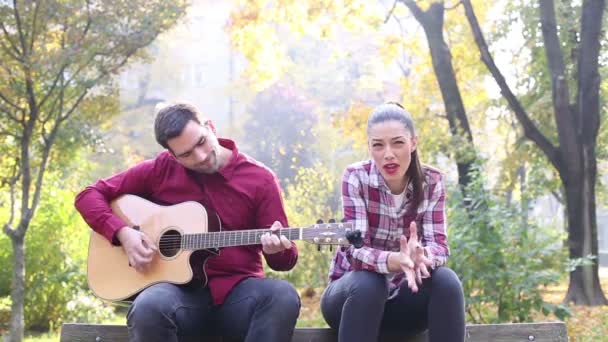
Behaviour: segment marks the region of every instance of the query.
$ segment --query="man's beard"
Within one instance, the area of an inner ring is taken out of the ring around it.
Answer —
[[[220,160],[219,155],[220,153],[219,146],[212,148],[212,154],[209,155],[208,159],[213,159],[213,163],[209,166],[208,167],[209,160],[206,161],[198,165],[202,166],[205,165],[204,167],[197,167],[197,171],[203,173],[207,174],[211,174],[215,173],[219,170]]]

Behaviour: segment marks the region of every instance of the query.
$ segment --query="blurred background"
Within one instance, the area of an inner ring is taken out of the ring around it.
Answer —
[[[290,226],[308,226],[320,219],[341,218],[340,181],[345,166],[368,157],[365,122],[374,105],[397,100],[414,116],[422,161],[443,170],[448,180],[449,265],[460,275],[465,291],[468,323],[566,320],[573,341],[596,341],[608,334],[607,302],[603,291],[608,285],[608,130],[605,123],[608,107],[606,11],[604,1],[521,1],[295,0],[278,1],[262,0],[96,1],[50,0],[46,1],[0,1],[0,220],[4,233],[0,235],[0,333],[9,341],[56,341],[61,322],[124,322],[125,308],[95,299],[86,284],[86,264],[89,229],[73,207],[74,196],[87,184],[155,156],[162,148],[154,141],[152,124],[156,110],[168,102],[186,101],[195,105],[216,125],[218,136],[234,139],[241,150],[269,166],[280,179]],[[297,267],[288,273],[267,272],[268,276],[288,279],[299,289],[304,304],[298,326],[325,326],[317,305],[334,251],[298,241],[300,257]]]

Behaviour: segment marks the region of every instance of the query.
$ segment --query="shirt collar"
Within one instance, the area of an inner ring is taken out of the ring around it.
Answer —
[[[224,177],[228,181],[233,175],[236,168],[239,154],[238,148],[233,140],[222,138],[218,138],[218,141],[221,146],[226,148],[232,152],[230,156],[226,162],[217,172]]]

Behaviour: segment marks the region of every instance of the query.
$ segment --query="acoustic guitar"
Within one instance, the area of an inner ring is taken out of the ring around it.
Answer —
[[[219,254],[222,247],[251,245],[260,244],[260,237],[270,229],[222,230],[220,221],[217,215],[199,203],[191,201],[169,206],[162,206],[134,195],[124,195],[111,202],[112,210],[130,226],[140,230],[156,244],[157,250],[147,272],[141,274],[129,265],[128,258],[122,247],[113,245],[103,236],[91,230],[87,274],[89,287],[95,295],[102,299],[116,301],[128,299],[144,289],[156,283],[165,282],[177,284],[186,284],[192,280],[193,274],[190,258],[195,251],[204,258],[203,269],[207,258]],[[301,240],[320,245],[349,245],[347,235],[352,229],[352,223],[328,223],[299,227],[282,228],[277,234],[284,235],[290,240]],[[203,274],[203,285],[206,285],[206,275]]]

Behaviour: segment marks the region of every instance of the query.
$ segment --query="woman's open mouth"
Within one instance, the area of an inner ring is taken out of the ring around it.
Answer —
[[[399,167],[399,164],[394,163],[384,164],[383,169],[390,175],[392,175],[396,173]]]

